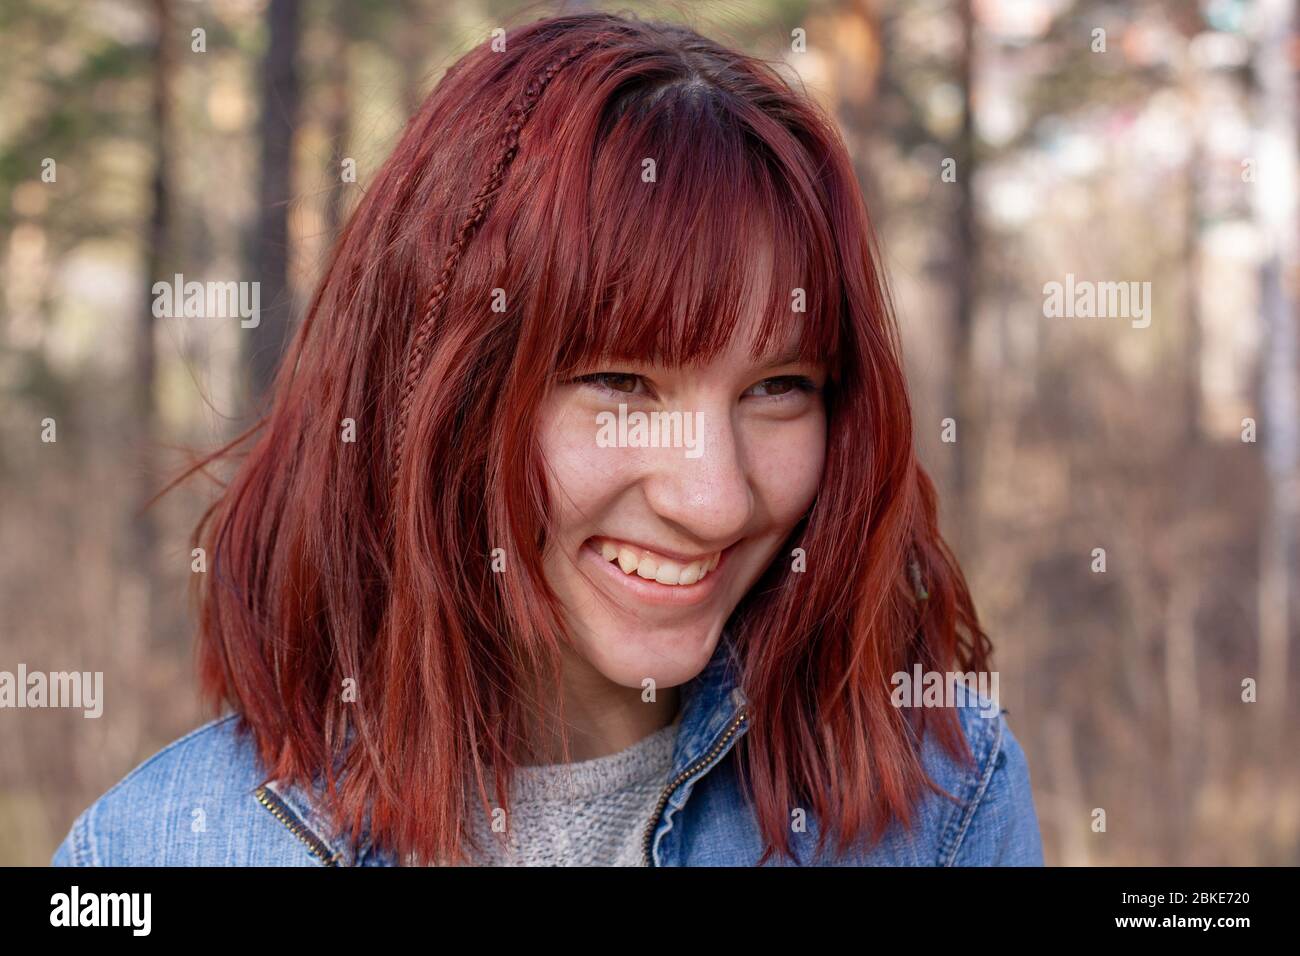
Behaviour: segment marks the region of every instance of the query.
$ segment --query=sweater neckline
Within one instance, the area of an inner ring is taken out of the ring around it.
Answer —
[[[680,725],[680,713],[672,722],[616,753],[581,761],[516,767],[512,780],[512,799],[549,802],[566,802],[597,797],[654,781],[666,776],[671,768],[674,746]]]

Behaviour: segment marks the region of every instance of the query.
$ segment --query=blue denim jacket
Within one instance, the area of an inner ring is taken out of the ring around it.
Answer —
[[[389,866],[399,864],[394,854],[372,846],[365,832],[356,844],[330,829],[316,793],[266,780],[250,740],[235,734],[235,715],[212,721],[169,745],[131,772],[80,815],[53,856],[53,865],[266,866]],[[1041,842],[1025,756],[1003,717],[984,698],[964,693],[958,702],[961,724],[976,761],[972,768],[953,762],[931,738],[923,742],[923,761],[933,780],[957,800],[927,793],[908,832],[895,824],[874,847],[835,857],[832,848],[812,859],[817,837],[816,821],[808,819],[806,832],[791,835],[802,864],[864,866],[1043,865]],[[747,729],[746,697],[736,682],[730,644],[724,638],[706,670],[682,687],[682,714],[671,774],[653,820],[646,823],[646,863],[657,866],[744,866],[756,863],[763,849],[755,817],[741,796],[732,748]]]

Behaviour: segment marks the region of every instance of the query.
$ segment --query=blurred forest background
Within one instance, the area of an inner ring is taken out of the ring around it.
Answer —
[[[311,290],[331,240],[421,99],[453,60],[498,28],[586,5],[687,22],[712,37],[781,63],[840,123],[884,242],[912,377],[918,438],[943,496],[945,520],[996,648],[1002,701],[1028,756],[1050,864],[1300,864],[1300,778],[1296,696],[1298,459],[1297,38],[1293,0],[727,0],[707,3],[529,4],[499,0],[3,0],[0,28],[0,669],[104,671],[106,710],[98,721],[61,709],[0,711],[0,863],[45,864],[75,814],[138,762],[202,720],[193,683],[189,533],[212,489],[195,482],[140,516],[139,508],[183,463],[185,449],[210,449],[245,423]],[[153,318],[151,285],[180,271],[187,279],[261,282],[261,326],[244,330],[237,319]],[[1044,283],[1077,280],[1152,283],[1152,322],[1044,316]],[[41,442],[43,419],[57,421],[57,443]],[[1245,679],[1258,681],[1258,703],[1242,702]],[[957,421],[957,442],[941,441],[943,419]],[[1094,809],[1106,810],[1106,833],[1093,832]]]

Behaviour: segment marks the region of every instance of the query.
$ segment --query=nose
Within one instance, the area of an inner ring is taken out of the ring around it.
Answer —
[[[755,504],[743,443],[726,407],[689,413],[697,427],[691,429],[699,448],[698,457],[690,457],[679,448],[659,449],[643,482],[644,493],[651,508],[658,516],[701,544],[729,544],[740,536],[750,520]]]

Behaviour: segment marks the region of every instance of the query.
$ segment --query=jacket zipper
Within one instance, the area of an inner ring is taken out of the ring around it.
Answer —
[[[723,735],[709,752],[680,773],[668,784],[661,795],[654,812],[645,830],[643,841],[643,864],[648,867],[654,865],[651,853],[651,843],[661,815],[672,793],[682,784],[692,776],[703,771],[716,759],[740,726],[747,718],[747,712],[743,707],[738,713]]]
[[[262,785],[255,792],[256,798],[272,815],[309,848],[312,853],[326,866],[338,866],[340,857],[337,853],[331,854],[324,842],[304,825],[281,799]]]
[[[747,711],[742,708],[719,740],[709,752],[680,773],[667,785],[661,795],[643,836],[643,857],[645,866],[653,866],[651,847],[653,836],[662,813],[673,792],[691,777],[702,771],[715,761],[747,717]],[[262,805],[312,852],[326,866],[337,866],[340,858],[337,853],[331,854],[323,841],[301,823],[283,801],[262,785],[255,792],[255,796]]]

